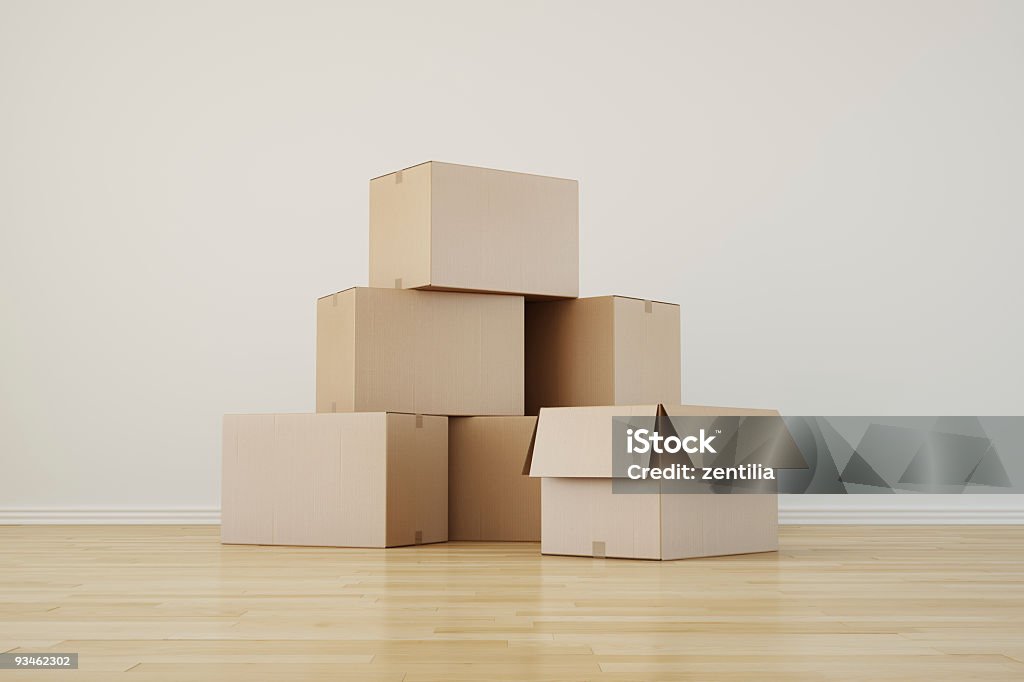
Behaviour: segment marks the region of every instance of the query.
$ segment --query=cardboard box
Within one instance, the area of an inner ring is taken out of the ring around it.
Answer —
[[[505,541],[540,541],[541,486],[539,480],[524,475],[523,471],[536,423],[536,417],[523,416],[499,417],[459,417],[449,419],[449,526],[449,540],[498,542]]]
[[[605,296],[564,301],[526,303],[526,414],[536,415],[541,407],[623,405],[655,403],[678,404],[681,400],[680,343],[680,313],[678,305],[618,296]]]
[[[520,294],[532,297],[578,297],[578,182],[570,180],[431,161],[370,180],[370,283],[373,287],[455,290]]]
[[[416,291],[395,289],[353,288],[318,300],[317,310],[316,412],[360,412],[383,411],[446,415],[523,415],[523,298],[514,296]]]
[[[223,543],[357,547],[389,547],[447,541],[447,418],[378,412],[338,414],[272,414],[226,415],[224,419],[221,535]]]
[[[649,404],[634,406],[609,406],[542,409],[527,467],[532,477],[542,477],[542,529],[541,552],[547,554],[664,560],[777,550],[777,494],[687,494],[666,492],[668,484],[657,480],[614,479],[612,455],[613,416],[627,416],[655,419],[660,415],[681,416],[778,416],[776,411],[710,407]]]

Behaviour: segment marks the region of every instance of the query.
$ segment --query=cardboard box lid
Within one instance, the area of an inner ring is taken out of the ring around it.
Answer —
[[[532,477],[575,478],[614,478],[613,447],[613,417],[650,418],[650,428],[656,428],[658,417],[755,416],[778,416],[779,412],[769,409],[739,408],[713,406],[653,404],[649,405],[542,408],[524,468],[524,473]],[[651,455],[635,455],[635,463],[645,466],[649,465]]]

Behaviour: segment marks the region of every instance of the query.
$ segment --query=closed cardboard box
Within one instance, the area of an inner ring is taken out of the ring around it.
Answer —
[[[713,407],[651,404],[632,406],[607,406],[542,409],[528,465],[530,476],[542,478],[542,509],[541,552],[545,554],[664,560],[777,550],[777,494],[694,494],[665,492],[669,485],[659,480],[614,480],[612,456],[613,417],[626,416],[654,421],[660,416],[778,416],[776,411]]]
[[[523,415],[523,297],[511,296],[368,288],[353,288],[318,300],[317,310],[316,408],[318,412],[359,412],[382,411],[446,415]]]
[[[224,420],[222,471],[222,543],[238,544],[295,545],[380,548],[447,541],[447,421],[446,417],[382,413],[225,415]]]
[[[523,471],[537,419],[527,416],[483,417],[457,417],[449,419],[449,539],[463,541],[540,541],[541,488],[539,479],[524,476]]]
[[[375,287],[456,290],[518,294],[534,297],[577,297],[578,291],[578,182],[572,180],[431,161],[370,180],[370,285]]]
[[[656,403],[677,404],[681,401],[680,341],[680,314],[678,305],[618,296],[606,296],[563,301],[526,303],[526,414],[536,415],[541,407],[620,405]]]

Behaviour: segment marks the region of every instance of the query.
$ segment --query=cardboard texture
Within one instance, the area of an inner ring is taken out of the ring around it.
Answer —
[[[778,416],[774,410],[655,404],[651,405],[550,408],[542,409],[528,463],[529,476],[542,478],[542,526],[541,551],[545,554],[664,560],[778,550],[777,494],[663,494],[660,480],[615,482],[649,494],[612,493],[612,416],[657,417],[660,413],[672,416]]]
[[[536,417],[512,416],[508,417],[459,417],[449,419],[448,491],[449,539],[463,541],[541,541],[541,486],[539,480],[522,475],[536,423]]]
[[[677,305],[618,296],[606,296],[565,301],[531,302],[525,306],[525,330],[526,414],[536,415],[541,407],[618,405],[630,405],[659,402],[677,404],[681,401],[680,340],[680,311]]]
[[[370,285],[374,287],[452,290],[518,294],[539,297],[578,297],[578,182],[571,180],[431,161],[370,180]]]
[[[235,544],[298,545],[378,548],[447,541],[447,419],[443,416],[379,413],[225,415],[222,467],[222,542]]]
[[[366,412],[385,411],[445,415],[522,415],[524,411],[524,298],[512,296],[370,288],[352,288],[317,300],[316,412]]]

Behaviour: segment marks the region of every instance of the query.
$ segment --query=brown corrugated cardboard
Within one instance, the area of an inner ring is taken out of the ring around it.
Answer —
[[[572,180],[431,161],[370,180],[370,286],[378,287],[453,290],[520,294],[532,297],[577,297],[578,291],[578,182]]]
[[[523,475],[523,468],[529,449],[537,417],[485,417],[454,417],[449,419],[449,539],[465,541],[540,541],[540,480]]]
[[[680,372],[680,313],[677,305],[618,296],[606,296],[565,301],[528,302],[525,309],[526,323],[526,414],[537,414],[541,407],[608,405],[626,405],[663,402],[676,404],[681,401]]]
[[[361,412],[386,411],[446,415],[523,415],[524,298],[515,296],[367,288],[353,288],[319,299],[317,306],[317,339],[316,406],[317,412]]]
[[[541,553],[548,554],[645,559],[661,559],[661,531],[660,522],[661,496],[656,482],[649,482],[652,494],[612,494],[612,478],[542,478],[542,526]]]
[[[612,417],[705,416],[778,416],[773,410],[676,405],[643,405],[635,406],[601,406],[542,409],[528,463],[531,477],[542,477],[542,553],[551,554],[663,560],[777,550],[777,494],[672,494],[663,491],[661,480],[616,480],[613,493],[612,462]],[[644,494],[625,494],[626,486]]]
[[[386,547],[447,541],[447,421],[446,417],[380,413],[225,415],[224,420],[221,533],[223,543],[360,547]]]
[[[664,494],[660,496],[662,525],[661,549],[662,559],[670,560],[703,556],[714,556],[774,551],[778,551],[778,495],[758,493],[754,494]]]

